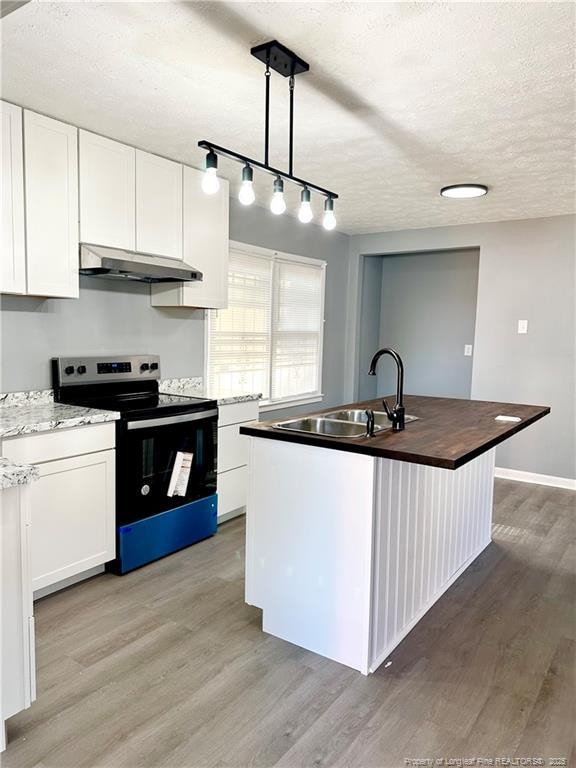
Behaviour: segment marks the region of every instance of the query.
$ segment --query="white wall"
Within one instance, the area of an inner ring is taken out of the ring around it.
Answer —
[[[575,303],[575,216],[559,216],[549,218],[379,233],[351,237],[350,247],[346,365],[348,399],[354,399],[355,378],[358,362],[358,329],[360,288],[359,271],[361,255],[480,247],[475,346],[471,396],[476,399],[552,406],[550,415],[500,446],[497,453],[497,466],[567,478],[576,478],[575,423],[576,380]],[[529,333],[524,336],[515,333],[518,319],[529,320]]]

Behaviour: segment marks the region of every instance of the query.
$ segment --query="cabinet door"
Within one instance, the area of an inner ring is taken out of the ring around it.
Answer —
[[[140,252],[182,260],[182,168],[180,164],[137,150],[136,155],[136,248]]]
[[[24,115],[25,182],[27,258],[27,288],[30,295],[77,298],[79,294],[78,249],[78,179],[77,128],[25,110]]]
[[[51,585],[113,559],[115,555],[115,504],[114,497],[115,451],[110,450],[39,464],[40,478],[30,486],[32,529],[31,564],[33,589],[37,590]]]
[[[203,281],[179,284],[173,287],[160,285],[153,286],[152,295],[152,303],[156,306],[183,306],[203,308],[225,308],[227,304],[228,263],[229,259],[229,185],[226,179],[220,179],[220,190],[214,195],[206,195],[201,188],[202,172],[189,167],[184,167],[184,192],[183,203],[184,217],[183,228],[184,236],[183,247],[184,261],[203,273]]]
[[[247,436],[239,434],[241,424],[235,424],[218,428],[218,453],[217,457],[218,473],[225,472],[242,466],[246,466],[248,462],[248,453],[249,441]]]
[[[244,466],[218,474],[217,481],[218,503],[218,520],[225,516],[230,516],[232,512],[239,510],[246,506],[248,493],[248,467]]]
[[[3,728],[3,720],[28,707],[35,697],[35,674],[33,638],[33,613],[32,590],[29,563],[30,526],[28,496],[28,487],[16,487],[0,491],[0,504],[3,512],[0,521],[0,602],[2,606],[2,620],[0,631],[0,728]]]
[[[22,108],[0,101],[2,120],[2,134],[0,162],[2,219],[1,225],[0,289],[4,293],[26,293],[24,222],[24,185],[23,178],[24,168],[22,138]]]
[[[79,130],[80,189],[80,238],[82,242],[133,250],[135,249],[136,214],[136,149],[86,131]]]

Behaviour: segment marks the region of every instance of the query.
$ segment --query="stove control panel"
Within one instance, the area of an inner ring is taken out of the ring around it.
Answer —
[[[97,374],[107,374],[128,373],[132,372],[132,366],[130,362],[118,362],[103,362],[97,363]]]
[[[55,358],[52,359],[52,379],[54,387],[101,382],[156,380],[160,378],[160,360],[158,355],[124,355],[116,357]]]

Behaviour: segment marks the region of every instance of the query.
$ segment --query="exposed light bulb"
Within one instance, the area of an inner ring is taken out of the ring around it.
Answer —
[[[217,174],[217,165],[218,163],[217,156],[211,149],[206,156],[206,169],[202,179],[202,189],[207,194],[214,194],[218,191],[220,186]]]
[[[275,192],[272,197],[270,205],[270,209],[272,213],[276,215],[280,215],[284,213],[286,209],[286,205],[283,194],[282,192]]]
[[[310,202],[310,192],[307,188],[303,188],[301,195],[301,204],[299,209],[298,216],[300,222],[305,223],[309,223],[313,218],[313,213],[312,208]]]
[[[215,168],[206,168],[202,181],[202,187],[203,191],[207,194],[214,194],[218,191],[220,186],[218,177],[217,172]]]
[[[331,197],[327,197],[325,204],[325,211],[323,219],[323,227],[327,230],[333,230],[336,226],[336,219],[333,210],[333,200]]]
[[[250,181],[243,181],[239,193],[238,198],[240,203],[246,206],[251,205],[255,200],[255,194],[253,188],[253,183]]]
[[[281,178],[277,177],[274,182],[274,190],[270,204],[270,209],[273,214],[280,215],[284,213],[286,209],[286,205],[283,193],[283,182]]]
[[[249,206],[255,201],[255,194],[253,188],[253,170],[247,163],[242,170],[242,181],[238,197],[239,201],[242,205]]]

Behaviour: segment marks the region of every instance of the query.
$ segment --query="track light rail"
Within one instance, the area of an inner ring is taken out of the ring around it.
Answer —
[[[202,140],[197,143],[199,147],[213,152],[217,155],[231,159],[241,163],[256,167],[271,175],[287,180],[303,188],[307,188],[315,191],[329,198],[334,199],[338,199],[338,194],[314,184],[273,167],[267,164],[215,144],[206,140]]]

